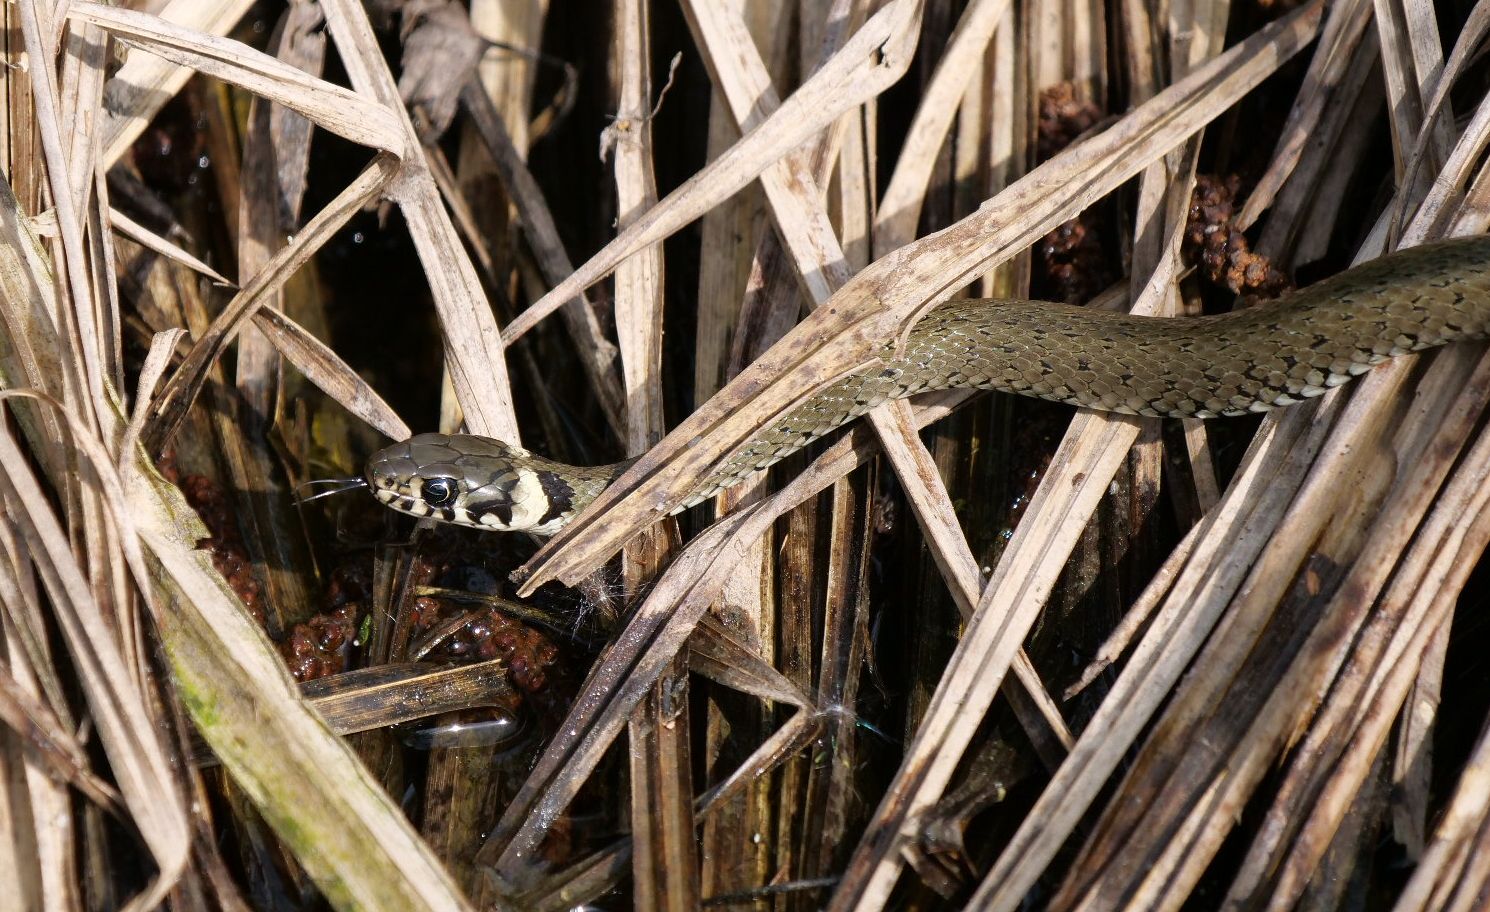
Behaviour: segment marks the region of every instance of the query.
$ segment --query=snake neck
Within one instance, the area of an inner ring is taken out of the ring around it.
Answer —
[[[595,499],[607,488],[638,461],[640,457],[633,457],[615,463],[576,469],[576,502],[586,506]]]
[[[548,535],[555,533],[593,502],[611,484],[638,460],[634,458],[615,463],[595,466],[574,466],[543,460],[532,468],[550,505],[548,510],[554,517],[550,523],[534,529],[537,534]]]

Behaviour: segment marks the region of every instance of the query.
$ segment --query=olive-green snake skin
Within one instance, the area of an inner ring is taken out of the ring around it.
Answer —
[[[839,381],[767,428],[718,468],[677,509],[695,505],[888,400],[946,388],[996,389],[1095,409],[1151,416],[1208,418],[1263,411],[1324,393],[1396,355],[1463,340],[1482,339],[1490,332],[1490,236],[1428,244],[1375,260],[1279,300],[1220,315],[1173,318],[1140,317],[1027,300],[953,300],[934,309],[915,325],[899,358],[888,346],[883,359]],[[376,453],[366,465],[366,483],[382,503],[406,513],[477,528],[553,534],[594,499],[629,463],[595,467],[569,467],[486,437],[422,434]]]

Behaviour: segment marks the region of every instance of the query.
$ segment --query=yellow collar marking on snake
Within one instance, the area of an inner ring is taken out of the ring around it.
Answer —
[[[677,509],[687,509],[776,462],[887,400],[948,388],[993,389],[1101,410],[1150,416],[1206,418],[1260,412],[1320,395],[1394,356],[1463,340],[1483,339],[1490,330],[1490,236],[1427,244],[1371,261],[1285,298],[1226,314],[1172,318],[1138,317],[1028,300],[952,300],[932,310],[908,332],[903,354],[887,356],[823,390],[799,408],[775,420],[707,477]],[[593,467],[566,466],[492,439],[463,435],[423,434],[375,453],[366,466],[367,484],[381,502],[401,512],[477,528],[553,534],[588,504],[630,463]]]

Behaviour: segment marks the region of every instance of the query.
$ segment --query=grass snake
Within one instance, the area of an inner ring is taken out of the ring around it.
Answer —
[[[888,345],[881,358],[834,383],[765,428],[703,481],[677,510],[697,504],[891,399],[947,388],[995,389],[1094,409],[1149,416],[1206,418],[1264,411],[1322,394],[1394,356],[1463,340],[1484,339],[1490,331],[1490,237],[1473,237],[1422,245],[1365,263],[1289,296],[1219,315],[1165,318],[1135,316],[1030,300],[956,299],[935,307],[913,327],[901,352]],[[420,434],[372,455],[364,479],[379,501],[401,512],[476,528],[554,534],[632,463],[593,467],[567,466],[494,439],[467,435]]]

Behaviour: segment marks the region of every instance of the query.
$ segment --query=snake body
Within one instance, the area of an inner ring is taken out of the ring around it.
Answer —
[[[993,389],[1101,410],[1150,416],[1208,418],[1264,411],[1322,394],[1396,355],[1490,335],[1490,236],[1426,244],[1363,264],[1282,299],[1225,314],[1174,318],[1142,317],[1029,300],[958,299],[937,306],[912,328],[901,351],[887,344],[880,360],[840,380],[764,429],[707,477],[677,509],[695,505],[891,399],[947,388]],[[467,435],[421,434],[376,453],[367,463],[366,480],[379,501],[402,512],[477,528],[555,533],[631,463],[579,468],[548,460],[497,440]]]

